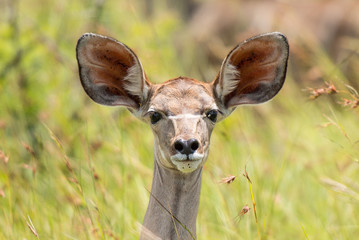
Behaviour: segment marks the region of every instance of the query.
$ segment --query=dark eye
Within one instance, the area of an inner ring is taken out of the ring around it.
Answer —
[[[207,112],[206,115],[212,122],[216,122],[217,120],[217,114],[218,114],[216,110],[211,110]]]
[[[158,121],[162,119],[162,115],[158,112],[153,112],[150,117],[151,121],[152,124],[156,124]]]

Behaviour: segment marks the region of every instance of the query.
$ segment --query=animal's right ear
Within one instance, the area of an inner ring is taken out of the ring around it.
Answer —
[[[99,35],[87,33],[82,36],[78,41],[76,51],[81,83],[88,96],[96,102],[100,104],[114,106],[119,105],[128,107],[137,110],[147,98],[150,85],[146,78],[140,62],[134,52],[124,44],[113,39]]]

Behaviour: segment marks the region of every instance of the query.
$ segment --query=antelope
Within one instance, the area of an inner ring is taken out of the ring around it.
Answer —
[[[289,50],[289,46],[286,37],[280,33],[275,32],[256,36],[245,41],[236,46],[227,56],[224,60],[217,76],[213,82],[208,83],[185,77],[179,77],[166,81],[161,84],[153,84],[147,78],[140,61],[134,52],[124,44],[111,38],[91,33],[86,33],[78,40],[76,51],[80,78],[82,86],[89,97],[99,104],[111,106],[124,106],[136,117],[149,124],[154,135],[154,167],[152,187],[148,206],[139,239],[196,239],[196,221],[200,197],[201,179],[204,165],[208,156],[211,134],[216,124],[231,114],[237,106],[247,104],[257,104],[265,102],[271,99],[279,92],[285,80]],[[164,212],[164,206],[169,210]]]

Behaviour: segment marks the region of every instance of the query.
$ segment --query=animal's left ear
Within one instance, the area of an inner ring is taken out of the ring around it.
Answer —
[[[213,83],[213,90],[217,99],[226,109],[243,104],[255,104],[262,103],[271,99],[279,92],[285,80],[289,50],[289,46],[286,37],[279,33],[270,33],[268,34],[260,35],[249,39],[235,47],[228,55],[223,62],[219,74]]]

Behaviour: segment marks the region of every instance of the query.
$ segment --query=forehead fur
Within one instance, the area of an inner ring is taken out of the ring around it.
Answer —
[[[166,114],[171,115],[179,114],[184,113],[201,114],[204,109],[210,108],[214,105],[213,95],[208,84],[200,82],[196,80],[188,78],[182,77],[177,78],[169,80],[162,84],[158,85],[152,96],[151,102],[151,106],[166,113]]]

